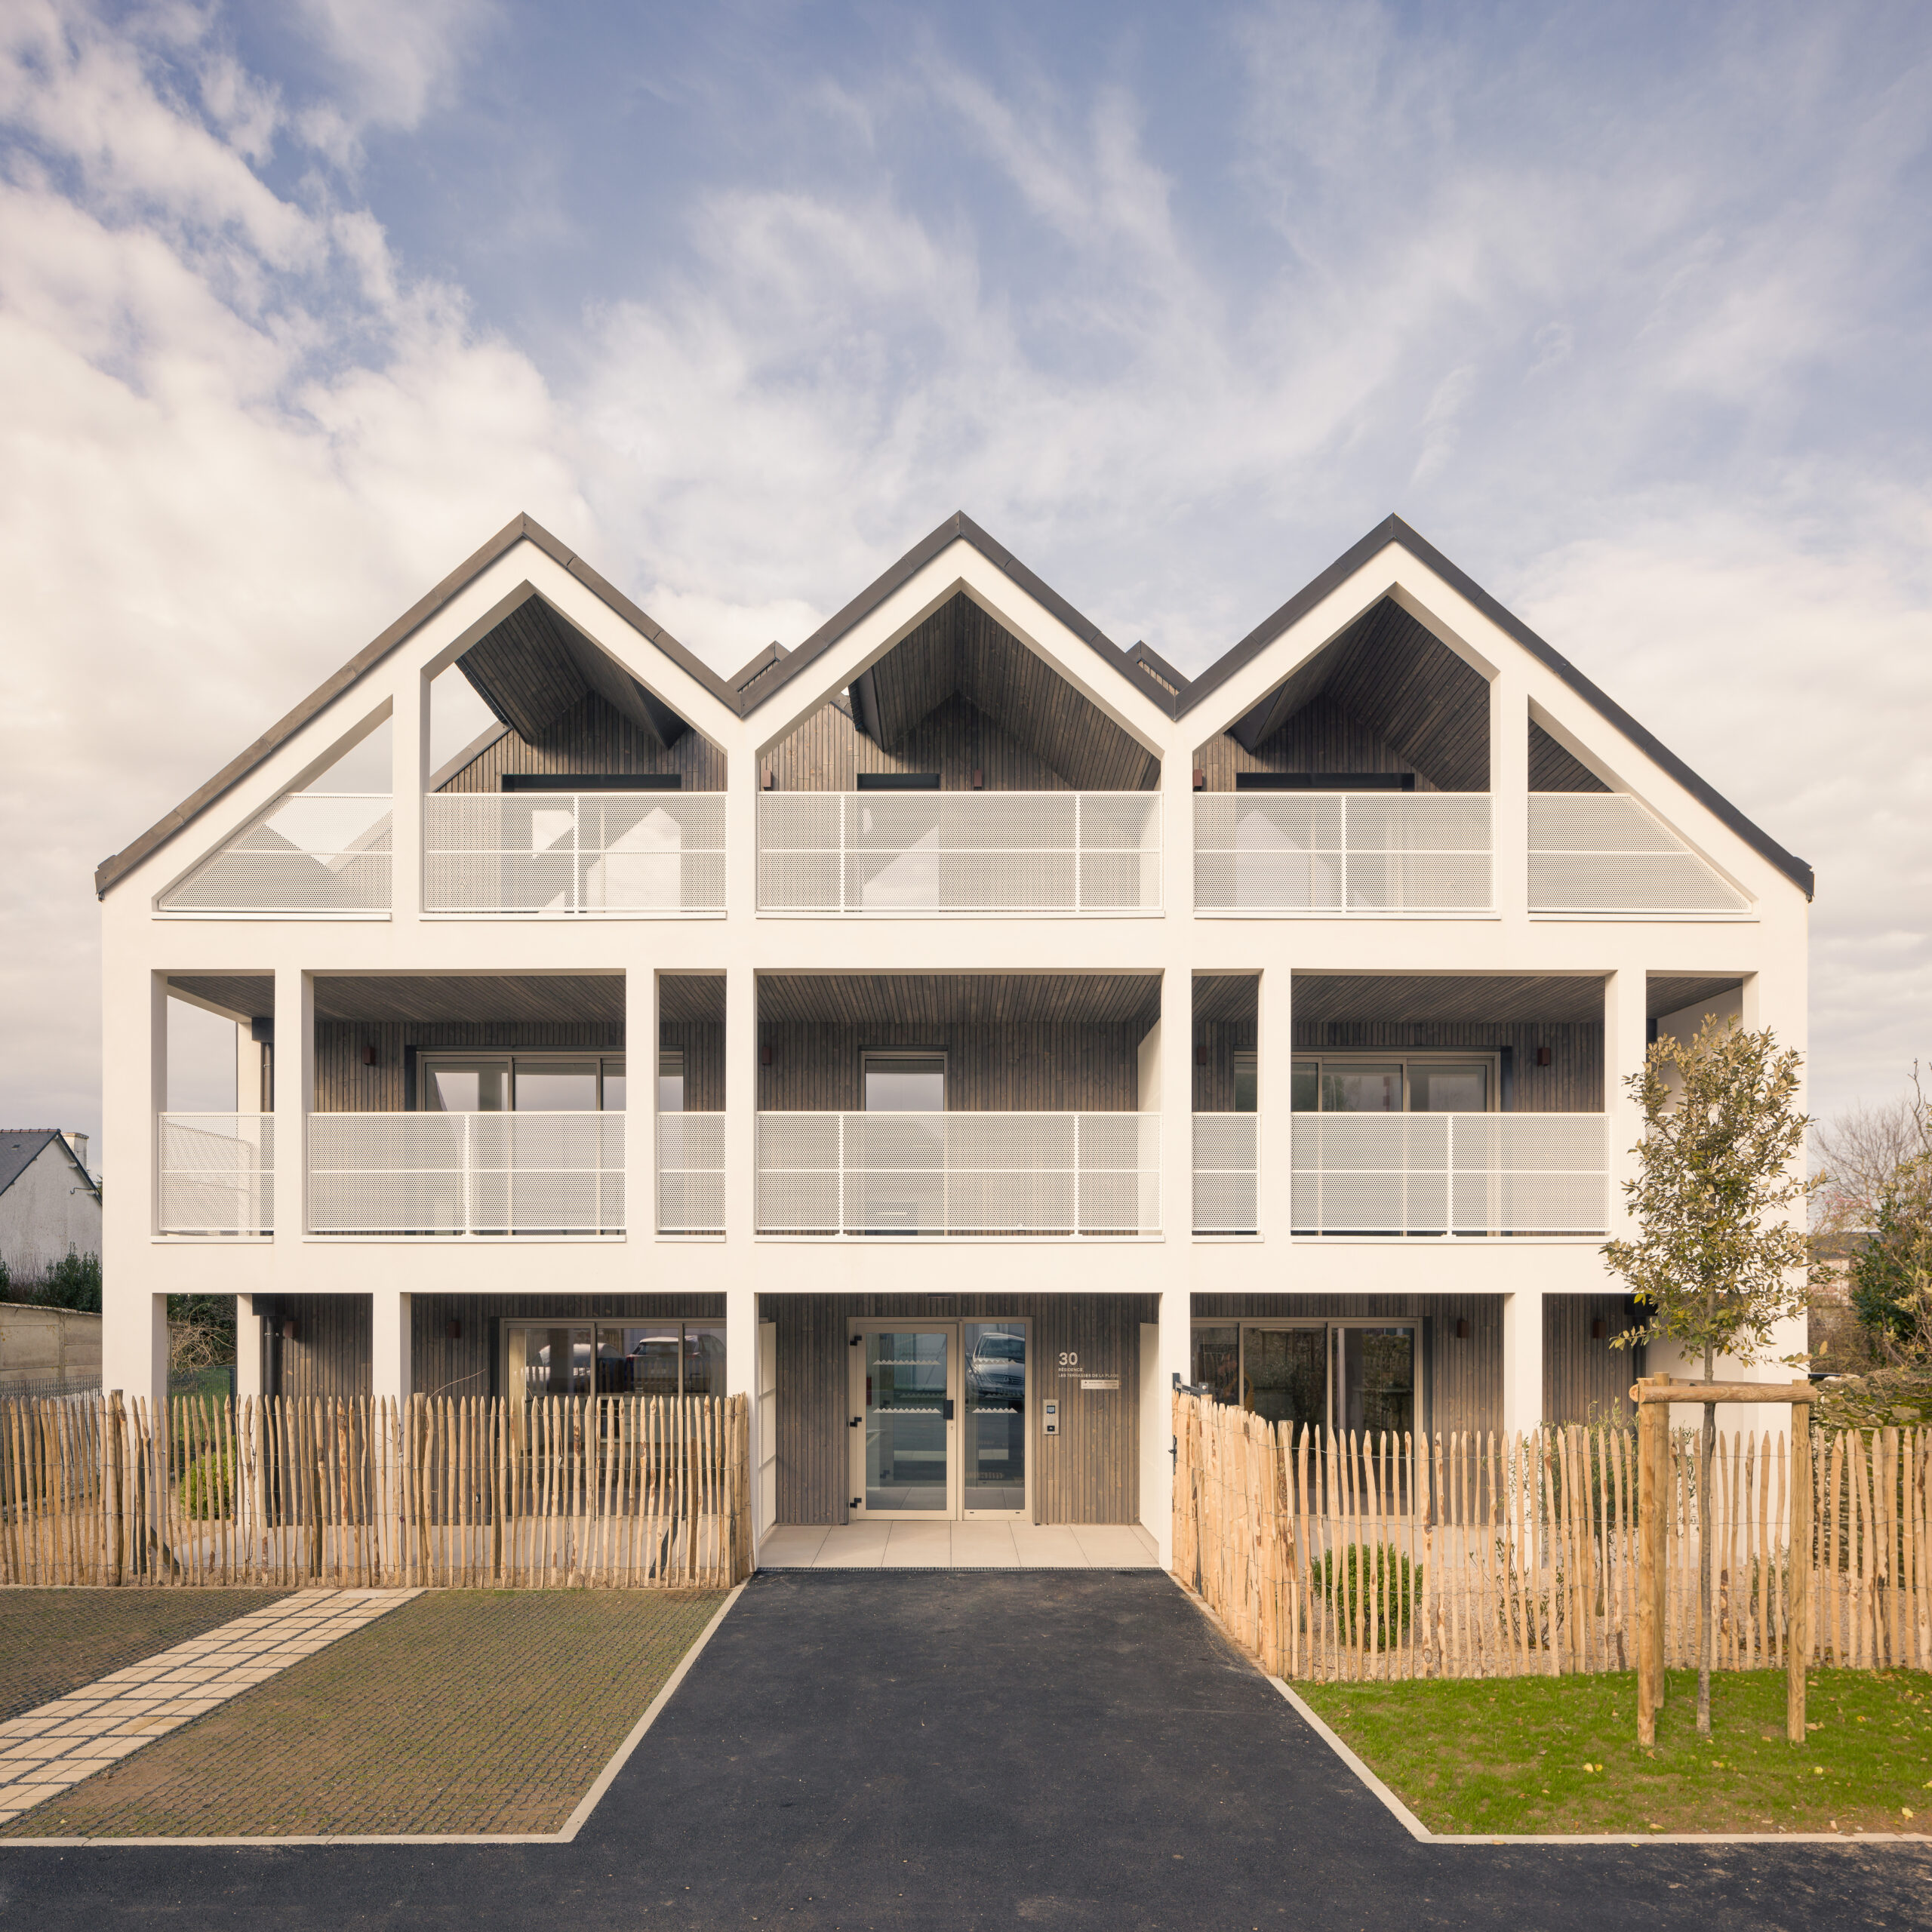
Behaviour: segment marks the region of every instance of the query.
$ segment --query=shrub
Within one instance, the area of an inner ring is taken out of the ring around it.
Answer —
[[[1358,1605],[1364,1635],[1378,1651],[1400,1642],[1407,1633],[1423,1572],[1392,1543],[1374,1548],[1351,1543],[1342,1553],[1339,1567],[1335,1552],[1325,1552],[1319,1567],[1318,1585],[1321,1601],[1332,1606],[1340,1633],[1351,1641],[1356,1628]]]
[[[184,1515],[194,1521],[226,1518],[232,1512],[233,1503],[233,1473],[228,1454],[219,1452],[200,1457],[189,1464],[181,1480],[179,1504]]]

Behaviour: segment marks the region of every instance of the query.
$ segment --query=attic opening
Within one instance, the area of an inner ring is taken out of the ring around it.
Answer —
[[[1257,780],[1272,777],[1319,789],[1401,789],[1486,793],[1491,777],[1488,681],[1394,600],[1385,597],[1295,670],[1225,731],[1196,749],[1196,788],[1213,792],[1252,788]]]
[[[638,781],[632,789],[716,792],[726,789],[727,755],[540,596],[531,595],[457,659],[445,678],[460,675],[494,721],[435,772],[431,789],[454,793],[570,788],[568,780],[582,780],[583,789],[623,790],[626,779]]]
[[[1158,784],[1160,760],[963,592],[952,597],[866,672],[763,754],[761,783],[771,791],[820,792],[874,789],[882,777],[922,781],[918,789],[1020,792],[1153,790]]]

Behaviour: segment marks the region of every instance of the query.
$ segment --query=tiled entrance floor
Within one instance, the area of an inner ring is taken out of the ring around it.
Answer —
[[[298,1591],[0,1724],[0,1823],[5,1823],[334,1641],[420,1593],[411,1591],[346,1589]]]
[[[1158,1547],[1152,1536],[1141,1525],[1041,1525],[981,1520],[953,1522],[868,1521],[832,1527],[782,1526],[768,1533],[760,1544],[760,1568],[1158,1568]]]

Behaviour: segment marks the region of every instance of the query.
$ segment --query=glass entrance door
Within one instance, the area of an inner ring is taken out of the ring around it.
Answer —
[[[1023,1320],[854,1324],[852,1347],[855,1515],[946,1521],[968,1515],[1024,1515],[1028,1506],[1028,1334]]]

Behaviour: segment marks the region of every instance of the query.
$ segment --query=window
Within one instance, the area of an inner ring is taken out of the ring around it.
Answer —
[[[1343,1432],[1401,1434],[1422,1427],[1418,1373],[1419,1324],[1352,1321],[1201,1323],[1192,1329],[1192,1380],[1208,1389],[1217,1402],[1240,1406],[1269,1422]]]
[[[945,1110],[946,1057],[940,1054],[867,1052],[862,1059],[864,1108],[867,1112],[940,1112]]]
[[[534,1400],[546,1396],[724,1395],[724,1330],[721,1324],[672,1320],[651,1323],[506,1323],[504,1327],[505,1392]]]
[[[1236,1052],[1232,1057],[1233,1083],[1233,1112],[1251,1114],[1257,1111],[1258,1090],[1258,1070],[1257,1054],[1250,1052]]]
[[[623,1056],[519,1053],[485,1057],[423,1053],[418,1054],[417,1095],[422,1110],[439,1112],[587,1112],[622,1110],[625,1104]]]
[[[1374,1057],[1324,1056],[1318,1059],[1297,1059],[1293,1063],[1291,1103],[1294,1111],[1358,1113],[1426,1112],[1482,1112],[1494,1110],[1499,1090],[1497,1055]]]
[[[684,1055],[681,1051],[662,1051],[659,1057],[657,1109],[661,1113],[681,1113],[685,1109],[685,1086]]]

